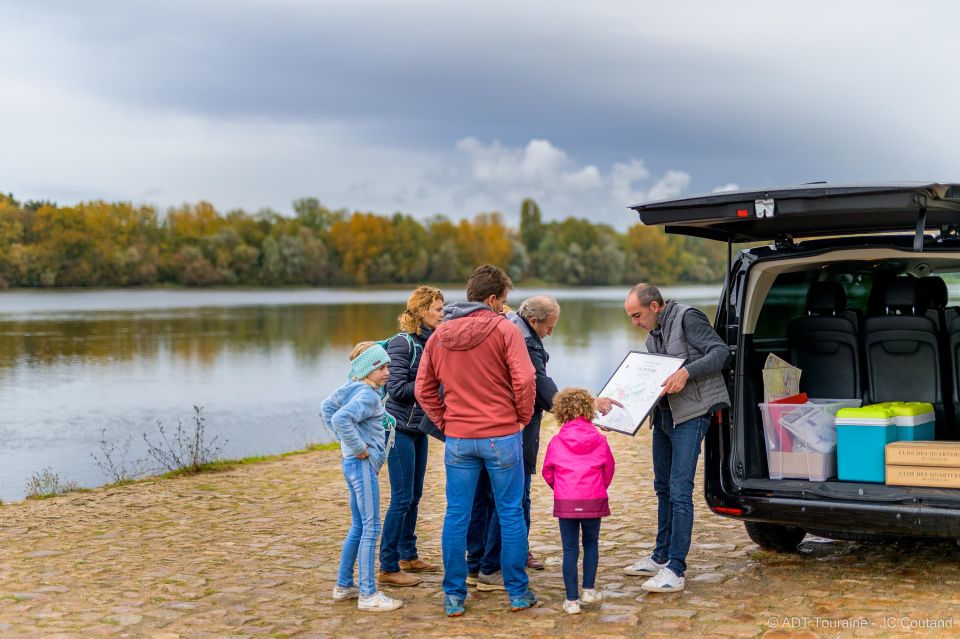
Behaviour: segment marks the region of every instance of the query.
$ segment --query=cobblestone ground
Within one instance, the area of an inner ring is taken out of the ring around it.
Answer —
[[[808,538],[797,554],[782,555],[763,551],[749,541],[740,523],[709,514],[698,493],[695,529],[684,593],[644,595],[638,578],[624,576],[620,569],[651,550],[654,540],[656,503],[651,489],[650,432],[644,429],[635,439],[609,435],[619,465],[611,493],[612,516],[602,523],[599,586],[605,602],[577,616],[564,615],[559,532],[551,514],[552,494],[539,477],[534,480],[531,548],[547,562],[546,571],[531,573],[531,584],[543,602],[537,610],[510,614],[503,593],[471,593],[465,617],[448,621],[441,613],[440,575],[428,575],[417,588],[387,590],[407,603],[396,613],[357,613],[355,604],[330,600],[341,540],[350,515],[337,451],[322,451],[190,478],[157,481],[0,507],[0,637],[152,637],[159,639],[222,637],[668,637],[955,636],[960,634],[960,550],[952,543],[863,544]],[[422,557],[437,561],[444,504],[442,446],[433,444],[418,532]],[[389,479],[381,476],[385,511]]]

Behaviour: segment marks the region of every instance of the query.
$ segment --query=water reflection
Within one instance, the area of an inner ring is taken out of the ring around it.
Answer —
[[[210,431],[228,441],[223,453],[231,457],[280,452],[329,438],[317,416],[320,400],[346,377],[348,352],[357,341],[393,335],[406,292],[392,292],[389,301],[304,304],[247,305],[124,310],[110,297],[108,310],[49,311],[50,296],[44,297],[44,313],[34,318],[26,311],[0,316],[0,394],[5,408],[0,414],[0,437],[4,443],[0,471],[0,499],[19,499],[29,474],[47,466],[84,486],[104,482],[89,454],[98,450],[101,428],[113,442],[134,436],[134,455],[143,456],[142,432],[152,433],[156,419],[170,425],[190,418],[192,404],[204,405]],[[641,348],[644,336],[630,325],[623,311],[621,289],[598,294],[594,289],[582,299],[562,299],[561,319],[553,336],[545,341],[551,356],[549,369],[560,385],[582,385],[597,391],[629,348]],[[516,305],[523,297],[514,295],[509,302]],[[713,307],[701,307],[712,317]]]

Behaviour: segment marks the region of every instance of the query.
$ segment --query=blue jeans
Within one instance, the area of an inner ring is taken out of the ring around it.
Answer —
[[[671,411],[657,410],[654,422],[652,447],[654,471],[654,489],[658,499],[658,530],[653,559],[659,563],[667,562],[669,568],[679,576],[683,576],[686,568],[685,560],[690,547],[693,523],[693,505],[692,496],[696,469],[702,441],[710,422],[710,414],[694,418],[674,426]]]
[[[390,504],[383,521],[383,531],[380,548],[380,570],[387,572],[395,572],[400,570],[398,560],[410,561],[418,558],[415,529],[418,515],[418,507],[422,494],[427,461],[428,447],[427,434],[410,434],[397,430],[395,437],[395,443],[389,454],[387,462],[391,491]]]
[[[467,534],[467,567],[469,573],[493,574],[500,571],[500,555],[501,551],[500,526],[489,476],[485,468],[480,468]]]
[[[531,487],[532,475],[525,472],[524,475],[524,488],[523,505],[524,519],[527,530],[527,537],[529,540],[529,534],[531,522]]]
[[[359,588],[362,595],[367,596],[376,593],[376,585],[374,579],[374,562],[376,554],[376,544],[380,531],[379,501],[380,501],[378,478],[370,460],[360,460],[356,458],[344,458],[342,463],[344,475],[349,489],[352,522],[343,544],[337,579],[337,585],[343,588],[354,586],[353,576],[354,564],[359,563]]]
[[[442,585],[445,595],[462,600],[466,600],[466,535],[481,467],[489,473],[499,519],[502,539],[501,554],[501,566],[505,589],[511,598],[521,597],[528,589],[528,580],[526,572],[527,542],[522,510],[523,480],[524,469],[522,455],[521,432],[502,437],[474,439],[447,437],[445,451],[447,508],[442,533],[442,548],[445,573]]]
[[[500,571],[501,538],[499,520],[496,510],[491,486],[485,469],[481,469],[467,536],[467,564],[469,573],[481,573],[489,575]],[[531,501],[530,496],[532,475],[525,472],[524,477],[523,511],[528,541],[531,521]]]
[[[481,469],[480,476],[477,487],[467,535],[467,564],[469,573],[493,574],[500,571],[501,540],[499,519],[496,510],[491,486],[485,469]],[[528,540],[531,520],[531,503],[530,496],[532,475],[524,472],[523,514]]]
[[[583,589],[594,589],[599,558],[598,543],[601,522],[601,518],[579,519],[558,518],[563,552],[562,570],[567,600],[574,601],[579,599],[577,563],[578,565],[581,531],[584,554],[583,561]]]

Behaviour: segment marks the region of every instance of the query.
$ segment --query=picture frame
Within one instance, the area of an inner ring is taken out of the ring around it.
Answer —
[[[623,408],[615,406],[608,414],[594,419],[594,423],[608,430],[634,436],[660,400],[663,382],[672,374],[681,368],[686,359],[680,357],[651,353],[644,351],[632,350],[626,355],[598,395],[618,401],[623,404]]]

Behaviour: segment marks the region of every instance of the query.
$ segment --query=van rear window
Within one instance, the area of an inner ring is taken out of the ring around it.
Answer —
[[[787,333],[787,325],[792,318],[806,315],[806,296],[811,284],[822,278],[822,271],[797,272],[784,273],[778,276],[763,303],[754,333],[754,338],[785,338]],[[839,282],[844,288],[847,296],[847,310],[864,312],[867,307],[873,280],[871,274],[859,273],[828,273],[827,280]]]

